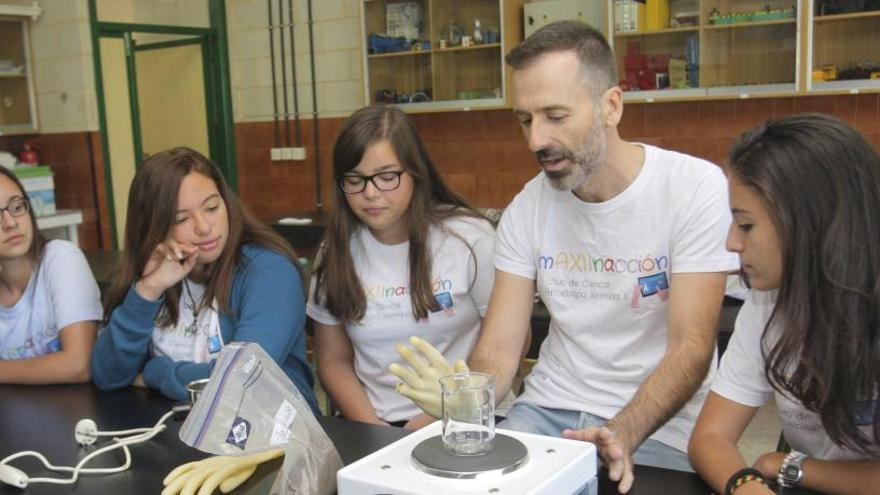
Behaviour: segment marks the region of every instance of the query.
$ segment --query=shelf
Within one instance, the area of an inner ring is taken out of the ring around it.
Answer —
[[[712,24],[703,26],[703,30],[717,30],[732,29],[756,27],[776,25],[795,24],[797,20],[794,17],[789,19],[784,19],[768,21],[762,21],[748,22],[725,24]]]
[[[864,91],[875,92],[880,90],[880,79],[863,79],[861,80],[847,80],[825,81],[813,81],[811,84],[811,91],[818,92],[834,92],[857,93]]]
[[[773,96],[787,94],[793,94],[796,90],[796,86],[794,82],[789,83],[753,84],[711,87],[706,88],[708,96],[731,96],[745,99],[754,96]]]
[[[425,102],[395,104],[405,111],[414,113],[420,111],[430,112],[443,111],[468,111],[480,109],[480,110],[505,108],[505,103],[503,98],[481,98],[483,99],[454,100],[445,100]]]
[[[880,9],[875,11],[857,12],[844,14],[828,15],[814,17],[814,21],[817,23],[852,20],[853,19],[863,19],[873,17],[880,17]]]
[[[762,84],[691,88],[636,91],[624,91],[624,100],[628,102],[642,102],[649,103],[657,101],[668,101],[682,99],[716,99],[720,97],[724,97],[745,99],[753,97],[763,97],[789,95],[796,90],[795,83],[783,83],[779,84]]]
[[[656,30],[634,31],[626,31],[613,33],[615,37],[651,36],[668,34],[690,32],[697,32],[701,28],[698,26],[686,26],[688,27],[668,28]]]
[[[502,44],[498,43],[493,43],[491,44],[483,44],[467,46],[468,47],[461,46],[457,46],[445,48],[439,48],[434,50],[434,53],[442,53],[463,51],[467,51],[485,49],[500,48]]]
[[[697,98],[706,96],[706,88],[682,88],[680,89],[646,90],[634,91],[627,91],[623,93],[625,101],[640,102],[645,102],[649,103],[658,100],[667,100],[683,98]]]
[[[408,112],[429,111],[460,111],[477,108],[503,108],[506,98],[507,74],[502,55],[512,38],[511,34],[521,29],[521,17],[514,15],[525,0],[464,0],[409,0],[420,4],[418,44],[427,48],[420,50],[386,53],[364,54],[365,93],[370,100],[382,99],[380,90],[407,96],[422,92],[430,93],[432,101],[395,104]],[[390,5],[398,4],[401,0],[360,0],[364,34],[388,32],[388,13]],[[461,46],[460,42],[452,46],[451,41],[472,37],[476,25],[481,29],[483,43]],[[447,40],[448,44],[440,48],[440,40]]]
[[[423,49],[421,50],[409,50],[397,52],[374,54],[368,54],[367,57],[369,59],[373,59],[392,58],[423,55],[430,55],[433,50],[429,49]]]
[[[26,74],[8,74],[0,73],[0,79],[26,79]]]

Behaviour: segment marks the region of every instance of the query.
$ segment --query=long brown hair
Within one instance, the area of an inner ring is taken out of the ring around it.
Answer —
[[[197,151],[184,147],[178,147],[154,154],[144,161],[134,177],[130,188],[125,233],[125,252],[121,273],[109,291],[105,307],[105,319],[108,320],[113,310],[122,303],[132,284],[141,277],[144,268],[157,245],[168,239],[174,221],[181,181],[190,173],[199,173],[213,180],[226,206],[229,225],[228,236],[222,253],[210,268],[203,302],[217,299],[221,312],[231,313],[229,302],[234,272],[241,260],[241,250],[244,245],[253,243],[288,257],[295,265],[296,256],[285,240],[251,214],[227,185],[217,166]],[[178,283],[165,291],[164,307],[157,320],[159,326],[176,324],[179,314],[179,302],[182,284]]]
[[[801,114],[770,121],[742,135],[731,149],[729,172],[735,179],[752,188],[763,200],[781,238],[783,266],[777,303],[764,330],[763,341],[767,341],[771,325],[778,325],[781,331],[769,350],[764,349],[765,373],[774,389],[802,402],[807,409],[820,415],[824,427],[835,444],[866,453],[874,450],[868,437],[858,429],[857,417],[872,412],[874,444],[880,443],[880,296],[880,156],[862,136],[841,120],[824,114]]]
[[[33,210],[33,206],[30,202],[29,198],[21,182],[13,172],[4,167],[0,167],[0,174],[6,177],[13,182],[20,192],[20,194],[28,204],[28,217],[32,230],[32,241],[28,253],[30,259],[34,266],[34,270],[38,270],[46,242],[38,227],[35,214]]]
[[[415,320],[426,319],[429,311],[439,309],[433,295],[430,279],[432,264],[428,235],[431,226],[443,227],[443,220],[460,215],[485,219],[460,196],[448,188],[432,162],[413,124],[402,111],[395,107],[378,105],[363,108],[353,113],[344,124],[336,141],[333,152],[333,173],[338,182],[332,193],[332,209],[320,254],[321,258],[316,269],[316,296],[336,318],[346,322],[359,322],[366,313],[366,295],[356,272],[350,249],[351,238],[359,228],[365,228],[352,211],[338,185],[339,178],[359,164],[368,146],[382,140],[388,139],[401,164],[414,181],[414,192],[406,213],[409,231],[409,263],[411,304]]]

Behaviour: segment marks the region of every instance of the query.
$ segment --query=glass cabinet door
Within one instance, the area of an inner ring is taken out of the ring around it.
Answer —
[[[794,92],[797,88],[798,29],[797,0],[613,0],[614,30],[612,40],[621,80],[628,99],[651,100],[656,97],[694,97],[720,95],[743,95]]]
[[[0,134],[23,133],[33,132],[37,129],[36,118],[33,103],[33,93],[28,53],[27,20],[0,17]]]
[[[396,103],[407,108],[422,109],[491,106],[502,105],[504,100],[501,13],[499,0],[364,0],[363,5],[363,18],[366,52],[366,86],[370,103]]]
[[[820,0],[810,0],[811,37],[810,42],[810,59],[808,79],[809,89],[815,91],[838,91],[857,92],[861,90],[880,90],[880,0],[866,0],[858,2],[848,2]]]

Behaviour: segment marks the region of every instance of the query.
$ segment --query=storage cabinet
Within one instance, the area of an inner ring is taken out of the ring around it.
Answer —
[[[366,0],[361,4],[365,41],[365,72],[366,96],[369,102],[398,103],[406,109],[455,109],[499,106],[505,103],[506,87],[503,58],[504,50],[501,0]]]
[[[811,34],[810,38],[808,88],[813,91],[841,91],[856,92],[864,90],[880,90],[880,1],[874,0],[851,1],[851,2],[811,0],[809,4]]]
[[[609,40],[613,45],[627,100],[642,100],[712,97],[741,97],[839,92],[880,91],[880,0],[639,0],[609,0],[612,9],[613,33]]]
[[[797,62],[799,54],[797,0],[648,0],[644,2],[629,0],[613,0],[614,33],[610,40],[613,45],[627,99],[651,100],[657,97],[705,97],[731,95],[743,97],[752,95],[790,93],[797,90],[798,76]]]
[[[28,33],[28,22],[26,18],[0,15],[0,134],[31,133],[37,129],[36,112],[33,104],[34,97],[29,56]]]

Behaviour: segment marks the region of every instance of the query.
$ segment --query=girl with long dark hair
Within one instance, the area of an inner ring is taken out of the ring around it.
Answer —
[[[12,172],[0,166],[0,383],[37,384],[85,382],[89,381],[89,360],[101,315],[100,292],[85,257],[75,245],[63,240],[46,241],[39,232],[33,210],[21,183]]]
[[[450,360],[467,357],[475,344],[494,281],[492,224],[448,188],[434,166],[412,123],[400,109],[388,106],[370,106],[357,111],[345,123],[334,146],[333,173],[337,181],[326,235],[316,263],[308,313],[316,321],[317,369],[323,387],[345,417],[363,422],[404,425],[413,429],[433,421],[408,399],[395,393],[398,380],[387,372],[388,365],[398,360],[393,348],[414,334],[428,341]]]
[[[738,253],[751,290],[737,318],[735,330],[692,436],[689,451],[694,467],[718,493],[770,493],[768,486],[799,487],[826,493],[877,493],[880,480],[880,288],[880,156],[859,133],[838,119],[822,114],[801,114],[770,121],[740,137],[730,153],[729,178],[731,207],[734,218],[727,240],[728,249]],[[758,408],[773,397],[777,403],[785,438],[792,448],[791,453],[771,452],[760,456],[752,468],[747,467],[735,444]]]
[[[316,412],[311,372],[305,358],[304,293],[293,251],[282,238],[247,212],[227,185],[216,166],[204,156],[189,148],[175,148],[149,156],[137,171],[130,188],[125,235],[125,252],[122,271],[108,295],[105,316],[106,327],[100,332],[93,355],[92,376],[99,388],[112,389],[133,384],[156,388],[169,397],[180,400],[187,396],[186,384],[210,376],[214,359],[225,343],[236,341],[257,342],[281,366]]]

